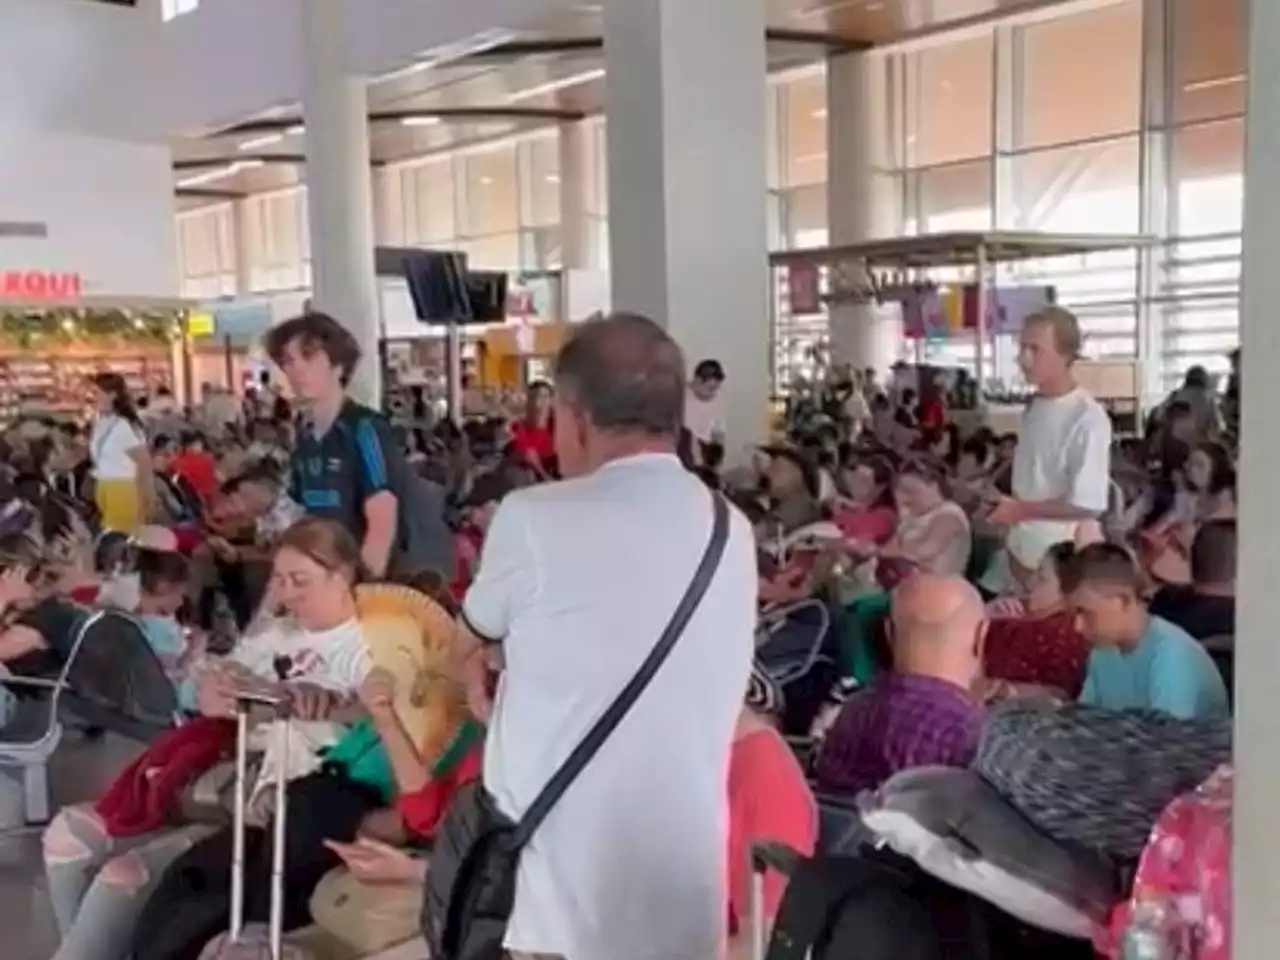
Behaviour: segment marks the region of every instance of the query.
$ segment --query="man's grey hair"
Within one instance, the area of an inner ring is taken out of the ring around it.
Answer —
[[[686,384],[685,364],[681,350],[667,332],[654,321],[637,313],[618,312],[593,318],[577,326],[555,361],[556,388],[566,403],[581,409],[596,427],[601,430],[678,437],[683,425]]]

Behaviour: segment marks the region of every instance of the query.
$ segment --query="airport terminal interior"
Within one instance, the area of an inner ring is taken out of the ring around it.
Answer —
[[[1028,358],[1028,338],[1045,325],[1074,344],[1072,380],[1105,415],[1099,528],[1149,587],[1197,589],[1200,531],[1230,521],[1230,648],[1205,644],[1232,704],[1212,733],[1142,733],[1185,777],[1144,825],[1117,911],[1094,915],[1076,902],[1002,911],[1088,948],[1059,954],[1019,930],[1023,950],[988,954],[1159,960],[1273,960],[1279,935],[1280,647],[1265,640],[1279,618],[1280,432],[1262,427],[1280,404],[1280,269],[1280,0],[273,0],[0,0],[0,287],[0,572],[46,563],[50,537],[38,564],[6,553],[19,507],[41,518],[49,497],[91,505],[93,546],[119,531],[143,552],[210,558],[198,630],[246,629],[219,587],[228,556],[187,542],[184,522],[111,524],[118,474],[103,472],[110,427],[127,406],[149,469],[210,458],[190,475],[201,536],[226,543],[207,515],[258,483],[287,501],[291,418],[307,401],[270,332],[318,310],[335,318],[364,356],[345,386],[405,438],[396,460],[418,465],[454,448],[443,423],[474,447],[495,431],[536,460],[536,480],[559,478],[538,398],[554,389],[558,355],[584,321],[622,311],[652,317],[682,349],[691,383],[683,430],[697,472],[727,494],[735,471],[763,470],[776,512],[790,474],[823,505],[807,519],[836,527],[862,473],[905,518],[901,482],[954,491],[970,482],[965,459],[992,487],[959,504],[967,536],[959,569],[1003,615],[1025,564],[1001,523],[1066,528],[1080,563],[1052,577],[1066,613],[1105,562],[1080,543],[1085,514],[1025,514],[983,528],[983,503],[1026,505],[1016,447],[1038,398],[1053,397]],[[0,725],[0,960],[197,960],[176,948],[147,954],[114,924],[104,947],[84,914],[69,920],[57,889],[59,811],[94,802],[155,737],[97,717],[57,717],[35,743],[9,744]],[[876,547],[859,526],[812,595],[780,593],[774,612],[809,603],[837,613],[821,630],[849,638],[871,595],[909,602],[911,576],[940,576],[933,560],[885,551],[892,523]],[[793,705],[853,681],[819,644],[801,669],[755,666],[786,694],[785,734],[820,791],[833,737],[861,690],[838,702],[834,731],[814,733],[827,701],[791,730]],[[457,492],[460,539],[487,508],[472,460]],[[1206,848],[1194,865],[1153,863],[1190,822]],[[752,514],[762,552],[792,550],[795,526]],[[25,622],[0,576],[0,689],[12,624]],[[462,604],[484,537],[466,557],[443,580]],[[349,944],[345,952],[309,945],[308,960],[384,956]],[[282,453],[286,479],[262,480],[261,451]],[[76,449],[98,483],[92,496],[74,484]],[[1230,482],[1189,480],[1199,456]],[[1077,479],[1050,494],[1076,506]],[[989,567],[975,567],[982,540],[993,541]],[[974,764],[1003,764],[983,743]]]

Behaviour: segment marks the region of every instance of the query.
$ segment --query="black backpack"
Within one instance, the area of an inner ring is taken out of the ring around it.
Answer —
[[[1072,940],[1029,927],[977,897],[935,879],[906,858],[867,846],[850,856],[818,856],[787,867],[790,879],[765,960],[991,960],[995,958],[1033,956],[1040,960],[1091,960],[1093,953],[1088,941]],[[764,866],[758,851],[755,866]]]
[[[445,520],[445,495],[439,487],[422,477],[407,460],[403,442],[398,441],[386,418],[377,412],[366,408],[360,412],[362,416],[378,421],[379,436],[389,438],[392,442],[384,442],[382,451],[388,473],[389,485],[398,502],[398,530],[391,557],[391,573],[398,577],[409,577],[431,571],[441,574],[448,580],[452,578],[454,567],[452,533]]]
[[[989,910],[984,903],[923,873],[911,862],[887,852],[866,848],[853,856],[821,856],[802,861],[793,869],[765,960],[890,960],[991,960]]]

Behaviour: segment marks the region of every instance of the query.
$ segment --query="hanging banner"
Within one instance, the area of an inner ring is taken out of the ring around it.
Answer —
[[[915,292],[903,300],[904,335],[909,339],[943,340],[953,337],[971,335],[978,327],[978,287],[972,283],[961,286]],[[1050,286],[990,287],[986,300],[986,332],[989,336],[1018,334],[1027,317],[1056,301],[1056,290]]]
[[[790,312],[792,316],[822,313],[822,303],[820,289],[820,270],[815,264],[793,264],[787,268],[787,286]]]

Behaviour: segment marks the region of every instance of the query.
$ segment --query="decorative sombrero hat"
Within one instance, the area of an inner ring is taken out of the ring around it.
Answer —
[[[453,619],[436,603],[424,595],[409,588],[391,584],[374,584],[358,586],[356,593],[358,618],[374,666],[387,671],[395,678],[396,711],[402,723],[425,757],[434,758],[452,742],[467,715],[464,692],[451,673],[450,648],[455,630]]]

